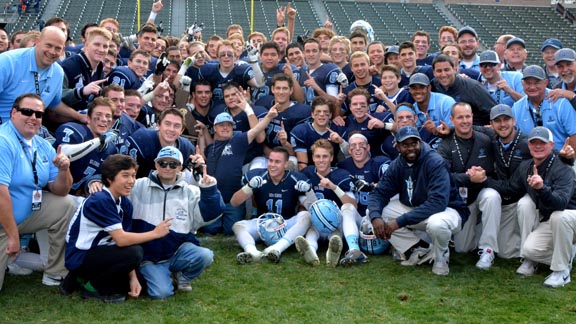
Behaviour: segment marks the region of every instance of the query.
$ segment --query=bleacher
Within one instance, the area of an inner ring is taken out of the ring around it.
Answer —
[[[512,34],[525,40],[528,52],[528,62],[533,64],[541,62],[540,47],[544,40],[552,37],[559,38],[565,47],[575,48],[576,44],[576,38],[574,37],[575,29],[569,24],[567,20],[563,19],[556,13],[552,7],[530,7],[508,6],[498,6],[496,11],[493,6],[479,5],[459,5],[452,4],[447,6],[452,13],[465,25],[471,25],[477,32],[481,41],[487,48],[491,48],[498,36],[507,33]]]
[[[529,53],[528,61],[532,63],[540,61],[539,45],[547,38],[554,37],[560,38],[566,47],[576,47],[573,27],[550,7],[506,6],[450,4],[446,6],[462,25],[469,25],[475,28],[485,48],[491,48],[497,37],[504,33],[510,33],[522,38],[526,41]],[[377,40],[383,41],[386,45],[395,44],[408,39],[415,30],[424,30],[431,34],[431,52],[437,51],[437,31],[442,25],[454,25],[434,3],[366,2],[323,0],[317,3],[325,7],[333,23],[336,33],[347,36],[351,23],[360,19],[369,21],[374,28]],[[93,1],[61,0],[55,15],[68,19],[70,26],[70,34],[75,41],[79,41],[80,29],[87,23],[96,22],[108,17],[116,18],[121,24],[120,32],[125,35],[134,33],[138,30],[135,0],[111,0]],[[211,1],[187,0],[185,7],[185,26],[189,26],[196,22],[205,24],[203,33],[205,38],[215,34],[224,35],[227,26],[233,23],[243,25],[246,37],[250,30],[251,2],[247,0],[217,0]],[[254,5],[254,29],[268,35],[276,28],[276,8],[287,3],[279,0],[255,0]],[[298,12],[294,34],[299,35],[307,31],[312,31],[322,25],[324,18],[319,15],[310,1],[296,0],[291,3]],[[155,21],[163,23],[164,34],[179,36],[185,30],[172,30],[173,0],[163,0],[164,8]],[[17,23],[8,26],[9,34],[19,30],[37,29],[38,15],[28,13],[21,16]],[[154,0],[141,0],[141,23],[145,22]],[[42,0],[40,10],[41,16],[49,0]]]

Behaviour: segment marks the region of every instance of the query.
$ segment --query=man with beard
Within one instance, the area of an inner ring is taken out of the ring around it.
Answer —
[[[564,48],[557,51],[554,56],[555,58],[555,65],[562,82],[557,85],[554,89],[548,93],[547,97],[552,101],[562,98],[569,100],[573,107],[576,107],[576,54],[574,50],[569,48]]]
[[[477,33],[472,27],[468,26],[464,26],[458,31],[458,35],[457,42],[462,51],[463,58],[460,62],[460,68],[470,68],[479,71],[479,57],[477,54],[477,50],[479,45]]]

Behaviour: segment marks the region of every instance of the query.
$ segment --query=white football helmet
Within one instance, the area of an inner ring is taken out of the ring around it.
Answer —
[[[368,40],[368,44],[374,41],[375,39],[375,35],[374,31],[372,27],[367,21],[363,20],[358,20],[354,22],[353,22],[351,26],[350,27],[350,33],[351,33],[356,29],[362,29],[367,35]]]
[[[314,227],[319,231],[323,233],[332,233],[341,226],[342,220],[342,216],[341,212],[339,208],[334,201],[326,199],[320,199],[315,202],[311,205],[309,210],[311,217],[311,221]]]
[[[373,255],[383,254],[388,248],[390,244],[389,241],[378,238],[374,233],[372,225],[370,220],[368,216],[364,216],[362,220],[359,233],[359,244],[360,248],[363,252],[368,254]]]
[[[279,241],[283,236],[286,232],[286,223],[284,219],[280,214],[272,213],[265,213],[258,217],[257,222],[258,233],[262,241],[268,246],[272,245]]]

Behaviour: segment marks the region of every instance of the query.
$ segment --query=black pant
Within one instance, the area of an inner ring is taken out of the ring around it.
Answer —
[[[113,246],[99,246],[89,250],[82,265],[77,269],[73,271],[74,275],[90,282],[93,287],[102,295],[121,294],[126,294],[129,290],[129,273],[138,268],[143,258],[143,249],[138,245],[123,247]]]

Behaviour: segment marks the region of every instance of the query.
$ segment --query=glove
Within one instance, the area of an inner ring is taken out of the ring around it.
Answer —
[[[139,87],[137,91],[143,96],[144,95],[153,89],[154,87],[153,75],[150,75],[142,84],[140,88]]]
[[[349,82],[346,75],[343,73],[341,71],[337,77],[337,80],[343,88],[345,88],[349,86]]]
[[[119,139],[119,134],[117,130],[110,130],[104,135],[105,137],[104,141],[102,143],[101,147],[99,147],[99,150],[102,151],[110,144],[111,145],[116,145]]]
[[[122,36],[120,33],[121,43],[121,47],[124,47],[129,49],[133,51],[134,49],[135,51],[135,45],[134,45],[137,41],[137,36],[135,35],[131,35],[123,37]]]
[[[374,188],[374,186],[364,180],[358,179],[357,177],[350,175],[350,180],[351,178],[354,188],[353,186],[353,191],[358,192],[371,192]]]
[[[304,34],[297,36],[297,43],[298,43],[302,46],[303,46],[305,41],[309,38],[309,30],[306,30],[304,33]]]
[[[254,177],[250,179],[248,184],[250,188],[255,189],[262,187],[267,181],[265,180],[260,176],[254,176]]]
[[[180,85],[180,88],[185,91],[188,92],[190,91],[191,78],[187,76],[182,76],[179,81]]]
[[[186,107],[190,112],[193,112],[195,109],[195,107],[193,103],[188,103],[187,102]]]
[[[187,70],[191,63],[192,65],[193,63],[193,58],[189,57],[187,57],[182,63],[182,64],[178,72],[178,75],[184,76]]]
[[[157,27],[158,36],[160,36],[164,31],[163,25],[163,21],[161,21],[157,24],[156,29]]]
[[[247,55],[249,63],[257,63],[259,60],[259,45],[258,47],[254,47],[250,42],[246,42],[246,44],[245,48],[247,52]]]
[[[162,75],[168,65],[169,65],[170,61],[170,60],[165,57],[166,56],[164,52],[163,52],[158,59],[156,63],[154,74],[157,75]]]
[[[188,27],[187,32],[187,34],[188,42],[195,41],[199,40],[198,39],[197,36],[194,36],[198,33],[202,32],[202,31],[204,27],[204,23],[197,24],[196,21],[192,26]]]
[[[307,192],[311,190],[311,186],[309,182],[302,180],[298,180],[300,181],[297,181],[294,188],[298,191],[302,193],[303,193]]]

